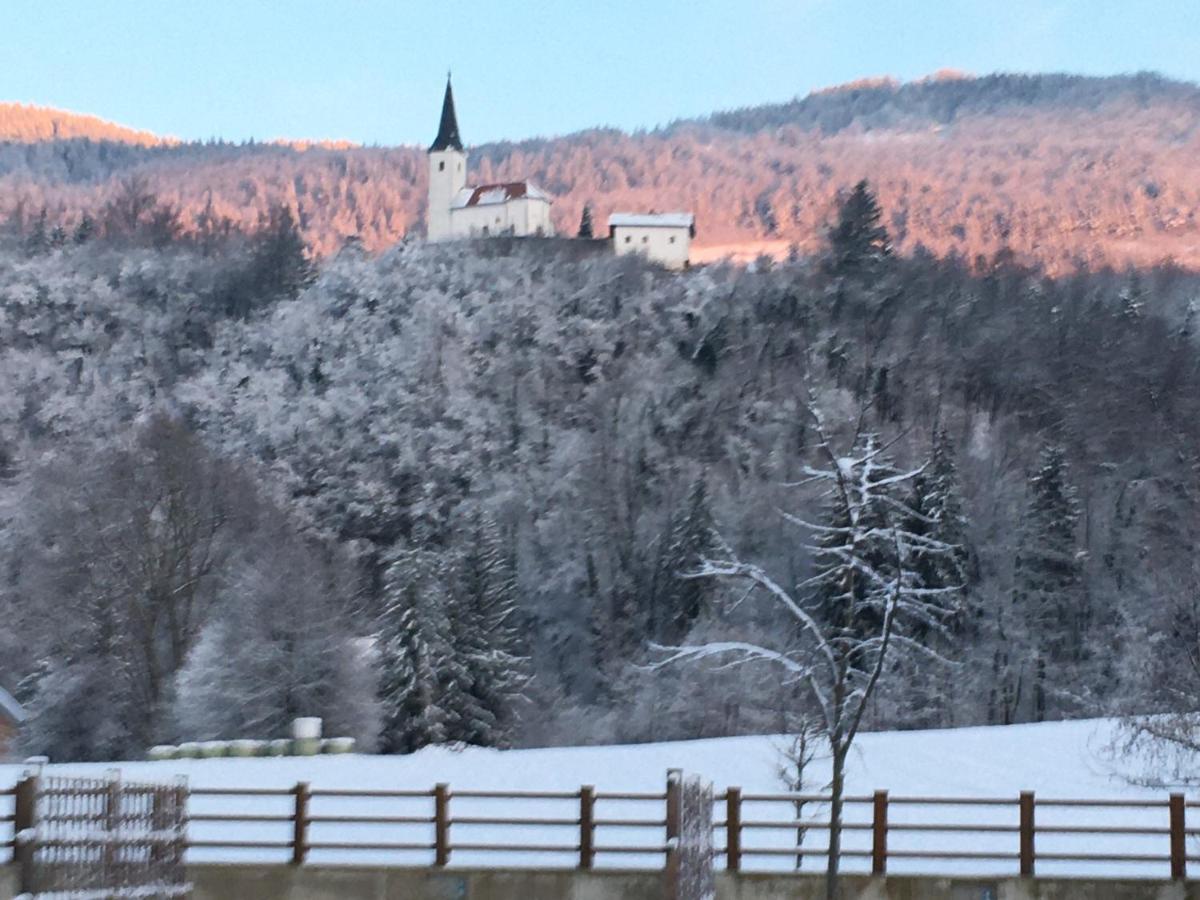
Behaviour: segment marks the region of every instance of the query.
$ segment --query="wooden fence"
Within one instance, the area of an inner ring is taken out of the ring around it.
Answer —
[[[444,867],[468,854],[530,867],[571,866],[590,870],[600,859],[610,863],[633,859],[637,868],[668,866],[680,834],[678,782],[669,780],[663,790],[647,792],[603,791],[587,784],[575,791],[453,790],[444,783],[427,790],[369,790],[314,788],[304,782],[291,788],[191,788],[187,849],[217,854],[250,851],[299,865],[316,852],[336,853],[340,862],[371,851],[376,862]],[[1200,803],[1175,793],[1160,799],[1065,799],[1036,797],[1031,791],[1008,797],[940,797],[894,796],[882,790],[871,795],[847,797],[842,857],[847,866],[885,875],[891,863],[918,863],[933,871],[969,865],[973,874],[1036,876],[1055,864],[1135,866],[1144,877],[1187,879],[1189,863],[1200,862],[1196,847],[1200,828],[1188,827],[1188,816]],[[829,795],[790,793],[751,793],[732,787],[715,794],[712,826],[717,863],[733,873],[772,860],[790,869],[819,870],[824,867]],[[1067,837],[1093,846],[1061,846]],[[12,822],[13,815],[0,815],[0,822]]]
[[[186,842],[187,789],[185,785],[123,783],[115,772],[104,778],[26,777],[6,796],[12,796],[11,814],[2,817],[12,826],[11,855],[22,896],[38,897],[185,896],[188,892],[183,862]]]

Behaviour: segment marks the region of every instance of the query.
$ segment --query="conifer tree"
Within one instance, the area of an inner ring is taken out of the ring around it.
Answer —
[[[1079,512],[1074,490],[1069,481],[1064,447],[1048,444],[1041,451],[1037,469],[1029,478],[1029,506],[1023,523],[1015,569],[1013,604],[1019,621],[1025,630],[1032,653],[1033,671],[1025,674],[1032,684],[1033,717],[1039,721],[1044,719],[1048,709],[1047,684],[1069,662],[1078,660],[1085,636],[1088,619],[1083,588],[1081,557],[1076,534]]]
[[[30,256],[36,256],[47,251],[50,245],[49,234],[47,230],[47,212],[44,207],[34,222],[33,227],[25,242],[26,253]]]
[[[594,238],[592,212],[590,204],[585,204],[583,208],[577,237],[581,239],[590,239]]]
[[[866,180],[857,183],[838,211],[838,219],[829,236],[830,256],[827,265],[831,275],[841,278],[868,279],[875,274],[880,266],[891,254],[890,236],[881,222],[882,215],[880,207]]]
[[[469,676],[467,704],[459,716],[459,741],[484,746],[508,746],[512,741],[513,705],[528,678],[523,643],[517,624],[517,584],[514,566],[504,551],[498,528],[492,518],[481,514],[471,524],[469,538],[459,564],[457,615],[454,624],[456,649]]]
[[[928,467],[913,479],[907,505],[911,513],[907,527],[913,533],[931,538],[951,548],[949,552],[931,553],[919,548],[914,550],[913,566],[924,586],[933,589],[947,589],[947,593],[940,595],[947,612],[945,623],[950,632],[956,632],[967,625],[967,614],[963,602],[970,578],[971,558],[958,474],[950,439],[943,429],[935,433]]]
[[[661,554],[649,618],[649,630],[655,640],[666,643],[679,641],[701,613],[712,590],[712,583],[703,579],[691,579],[684,577],[698,568],[703,559],[716,552],[715,527],[709,504],[705,479],[701,477],[693,483],[683,508],[673,517]]]
[[[72,235],[72,242],[77,245],[81,245],[86,243],[94,237],[96,230],[96,223],[90,214],[84,213],[76,227]]]
[[[455,650],[450,613],[451,601],[443,569],[429,553],[419,550],[401,552],[389,566],[385,576],[384,608],[377,637],[381,675],[378,695],[382,709],[381,750],[388,753],[408,753],[427,745],[456,739],[467,703],[463,700],[470,679]]]

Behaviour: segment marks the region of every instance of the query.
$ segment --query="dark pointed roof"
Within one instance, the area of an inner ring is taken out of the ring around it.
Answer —
[[[463,147],[459,133],[450,80],[448,76],[441,115],[439,130],[433,143],[429,148],[429,152],[442,151],[450,148],[463,152]]]

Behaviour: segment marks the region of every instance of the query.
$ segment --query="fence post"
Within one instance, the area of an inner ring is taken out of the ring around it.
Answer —
[[[1035,869],[1035,801],[1033,792],[1021,792],[1019,798],[1020,876],[1025,877],[1033,877]]]
[[[729,787],[726,794],[726,867],[728,871],[735,872],[740,871],[741,855],[741,790],[737,787]]]
[[[1186,880],[1186,864],[1185,795],[1178,793],[1172,793],[1169,798],[1170,838],[1170,856],[1171,876],[1173,880]]]
[[[440,783],[435,786],[434,792],[435,810],[435,865],[442,868],[448,864],[451,852],[449,833],[450,829],[449,804],[450,793],[448,784]]]
[[[666,848],[664,870],[666,886],[665,897],[675,898],[678,890],[680,862],[680,844],[682,817],[682,770],[670,768],[667,772],[665,818],[665,826]]]
[[[594,857],[594,834],[595,830],[594,819],[595,789],[590,785],[585,785],[580,788],[580,820],[579,869],[592,869]]]
[[[310,785],[305,782],[299,782],[293,789],[295,804],[293,822],[292,865],[301,865],[305,862],[308,851],[307,833],[309,822],[308,809],[310,794]]]
[[[120,772],[114,769],[108,772],[109,781],[105,789],[104,800],[104,828],[109,839],[105,841],[102,855],[103,863],[104,879],[107,883],[120,884],[123,880],[117,870],[119,856],[116,845],[116,836],[119,831],[121,814],[121,795]]]
[[[33,882],[33,865],[36,846],[34,832],[37,826],[37,808],[38,778],[34,775],[27,775],[16,784],[14,819],[14,831],[12,843],[12,859],[18,874],[18,888],[21,893],[32,894],[36,887]]]
[[[888,810],[888,792],[884,790],[876,790],[873,795],[872,860],[872,875],[881,876],[886,874],[887,860]]]

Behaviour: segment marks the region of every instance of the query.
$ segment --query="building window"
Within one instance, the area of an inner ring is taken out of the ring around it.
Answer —
[[[445,169],[445,161],[443,160],[444,161],[439,161],[439,171],[444,171]]]
[[[669,237],[669,243],[674,244],[676,241],[676,237],[673,235]]]
[[[632,237],[628,235],[624,237],[624,242],[627,244],[631,243],[632,239]]]
[[[647,245],[648,241],[648,236],[643,236],[642,239],[642,243]]]
[[[482,227],[482,234],[485,236],[489,235],[489,226],[485,225],[483,226]]]

